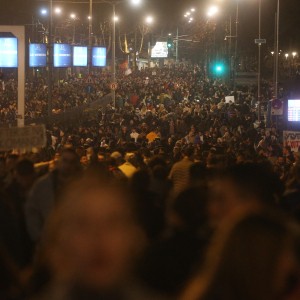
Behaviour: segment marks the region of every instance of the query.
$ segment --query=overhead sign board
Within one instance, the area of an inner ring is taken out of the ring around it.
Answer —
[[[8,128],[0,128],[0,151],[8,151],[14,149],[30,149],[34,147],[42,147],[46,146],[46,131],[44,125],[39,125],[35,126],[16,127]]]
[[[88,48],[85,46],[74,46],[73,49],[73,66],[84,67],[86,67],[88,63]]]
[[[168,56],[168,49],[167,42],[156,42],[156,45],[152,48],[151,53],[151,57],[154,58],[167,58]]]
[[[266,44],[266,39],[255,39],[255,43],[258,44]]]
[[[105,67],[106,65],[106,57],[107,53],[106,52],[106,48],[104,47],[93,47],[92,50],[92,66],[95,67]]]
[[[46,44],[38,44],[34,43],[29,45],[29,66],[32,67],[46,67],[47,63],[47,48]]]
[[[68,44],[54,44],[54,67],[70,67],[71,65],[71,46]]]
[[[18,42],[17,38],[13,37],[1,37],[0,40],[0,67],[3,68],[14,68],[18,67]]]

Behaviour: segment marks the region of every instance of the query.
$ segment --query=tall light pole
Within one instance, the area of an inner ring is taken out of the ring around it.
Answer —
[[[72,43],[75,44],[75,37],[76,27],[74,26],[76,26],[75,22],[76,20],[76,16],[73,12],[72,14],[71,12],[70,17],[73,21],[73,30],[72,39]]]
[[[236,87],[236,78],[238,67],[237,55],[238,41],[238,33],[239,15],[239,0],[236,0],[236,19],[235,24],[236,22],[235,31],[235,46],[234,63],[234,91]]]
[[[112,5],[113,11],[113,21],[112,40],[112,84],[116,84],[116,45],[116,25],[115,27],[116,22],[116,18],[115,9],[116,5],[115,1]],[[115,88],[112,89],[113,106],[116,107],[116,101],[115,92]]]
[[[262,121],[261,120],[261,43],[258,43],[258,89],[257,93],[258,97],[258,122]],[[261,40],[261,0],[259,0],[259,40]]]
[[[52,36],[53,16],[53,0],[49,0],[49,9],[48,30],[49,34],[48,39],[48,55],[49,53],[48,60],[48,115],[49,121],[51,121],[52,113],[52,86],[53,66],[53,53]]]
[[[112,82],[111,82],[114,87],[113,89],[112,87],[112,98],[113,106],[115,107],[116,100],[115,97],[116,77],[116,25],[115,27],[116,19],[116,5],[120,4],[126,1],[127,0],[115,0],[111,1],[107,0],[104,0],[100,2],[112,5],[112,19],[113,23],[112,30],[112,64],[111,68],[112,72]],[[131,0],[131,3],[136,6],[140,4],[141,0]]]
[[[91,55],[92,57],[92,31],[93,13],[93,0],[89,0],[89,14],[88,18],[89,24],[89,40],[88,38],[89,44],[88,51],[89,55],[88,68],[88,73],[90,73],[92,62]]]
[[[276,41],[275,60],[275,77],[274,96],[276,100],[278,97],[278,81],[279,65],[278,67],[279,59],[279,38],[280,14],[280,0],[278,0],[277,3],[276,23]]]
[[[150,70],[151,64],[151,47],[150,34],[149,32],[148,47],[148,67]],[[145,20],[145,23],[150,27],[153,23],[154,20],[152,16],[147,16]]]

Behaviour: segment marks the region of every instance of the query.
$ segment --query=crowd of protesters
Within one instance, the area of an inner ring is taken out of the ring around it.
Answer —
[[[134,72],[128,76],[119,76],[115,107],[108,104],[92,118],[79,120],[77,124],[54,124],[47,126],[47,147],[23,154],[14,152],[4,153],[0,159],[0,226],[1,299],[93,299],[116,300],[121,299],[249,300],[300,299],[299,241],[300,203],[300,155],[282,144],[281,134],[276,127],[265,128],[264,122],[258,123],[254,88],[244,88],[239,91],[231,91],[222,81],[208,79],[198,67],[183,67],[177,68],[164,68]],[[64,85],[67,92],[57,101],[61,103],[78,94],[73,84],[69,82]],[[265,99],[271,99],[272,89],[265,83],[262,89]],[[227,96],[234,96],[235,102],[226,101]]]

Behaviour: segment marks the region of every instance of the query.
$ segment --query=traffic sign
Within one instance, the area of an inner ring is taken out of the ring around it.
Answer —
[[[271,114],[276,116],[283,115],[283,104],[281,100],[277,99],[273,99],[271,105]]]
[[[85,80],[85,83],[90,84],[94,84],[94,80],[92,76],[90,75],[88,75]]]
[[[116,82],[114,82],[110,84],[110,89],[112,90],[116,90],[118,86]]]
[[[266,39],[255,39],[255,43],[258,44],[266,44]]]

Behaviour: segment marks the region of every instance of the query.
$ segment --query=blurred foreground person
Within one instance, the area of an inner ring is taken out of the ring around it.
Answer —
[[[57,202],[59,195],[66,185],[80,174],[81,167],[80,164],[80,160],[74,149],[67,148],[62,150],[61,155],[54,170],[37,180],[30,192],[25,207],[25,212],[27,228],[32,241],[38,242],[45,223],[47,218]]]
[[[274,207],[278,206],[284,188],[277,175],[272,170],[270,164],[247,163],[235,165],[222,172],[215,172],[209,182],[210,195],[210,199],[208,203],[208,209],[211,227],[216,228],[223,220],[228,218],[237,211],[241,209],[250,209],[260,207]]]
[[[192,187],[180,193],[174,200],[172,208],[169,212],[168,221],[169,221],[167,234],[148,248],[140,264],[140,278],[152,289],[172,299],[176,298],[178,294],[196,273],[203,263],[207,246],[211,235],[208,227],[207,204],[208,193],[206,187]]]
[[[138,224],[133,201],[126,189],[110,183],[107,179],[89,176],[70,185],[59,204],[49,219],[44,236],[41,242],[40,267],[48,269],[50,273],[51,281],[48,287],[35,299],[68,299],[72,300],[89,299],[147,299],[135,295],[139,295],[138,289],[131,286],[133,282],[132,277],[134,262],[143,249],[146,241],[144,232]]]
[[[216,234],[207,253],[208,253],[206,264],[201,274],[191,282],[181,299],[190,300],[198,299],[203,300],[270,300],[299,299],[299,294],[296,295],[299,282],[299,262],[296,255],[299,236],[298,233],[298,228],[295,228],[284,219],[276,215],[264,212],[257,212],[249,214],[236,216],[223,225]]]

